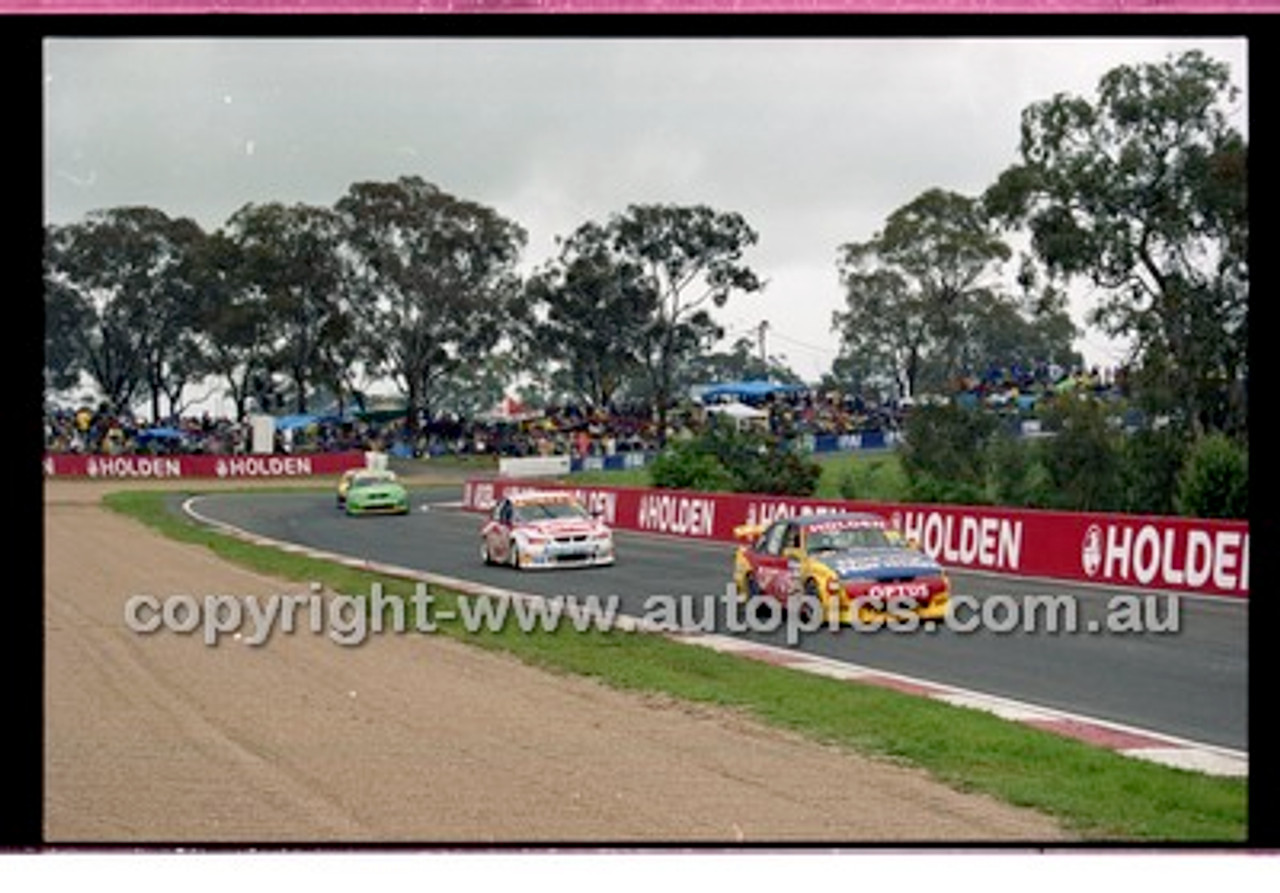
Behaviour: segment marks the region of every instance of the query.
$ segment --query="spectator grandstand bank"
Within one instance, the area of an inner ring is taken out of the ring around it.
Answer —
[[[388,403],[362,413],[350,409],[273,416],[270,448],[254,443],[252,418],[237,419],[201,414],[144,421],[128,411],[112,412],[105,405],[47,409],[44,418],[45,454],[120,455],[246,455],[255,453],[302,454],[379,450],[401,458],[455,456],[569,456],[576,469],[633,467],[655,453],[666,439],[694,436],[716,417],[726,415],[769,433],[803,451],[816,452],[891,447],[897,442],[908,413],[922,403],[950,403],[997,413],[1021,434],[1036,428],[1035,412],[1042,401],[1065,393],[1118,402],[1127,393],[1125,371],[1063,370],[1044,365],[1032,369],[998,370],[957,380],[948,395],[924,395],[915,399],[881,399],[854,393],[767,381],[733,381],[697,386],[670,408],[665,432],[659,432],[652,407],[641,401],[597,407],[569,402],[532,406],[507,396],[489,410],[467,418],[454,413],[424,414],[411,430],[405,408]],[[1145,423],[1132,408],[1122,408],[1124,428],[1131,429]]]

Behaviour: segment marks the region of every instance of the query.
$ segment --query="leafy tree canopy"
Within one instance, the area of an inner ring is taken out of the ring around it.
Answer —
[[[1056,278],[1086,278],[1102,294],[1089,319],[1111,335],[1133,338],[1136,362],[1147,396],[1195,432],[1216,428],[1243,431],[1247,424],[1242,383],[1246,370],[1248,307],[1247,147],[1240,133],[1230,125],[1227,106],[1239,97],[1226,65],[1193,50],[1160,63],[1118,67],[1101,78],[1094,100],[1062,94],[1030,106],[1022,112],[1021,161],[1004,172],[983,198],[990,215],[1008,226],[1026,225],[1034,251]]]

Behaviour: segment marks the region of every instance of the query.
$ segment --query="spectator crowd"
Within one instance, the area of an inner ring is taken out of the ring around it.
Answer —
[[[654,414],[643,404],[601,407],[561,404],[504,418],[444,415],[422,418],[412,436],[404,414],[385,413],[363,416],[314,415],[275,430],[275,453],[301,453],[382,450],[401,457],[578,455],[597,456],[656,451],[662,441]],[[1040,400],[1057,394],[1074,393],[1109,400],[1128,395],[1125,370],[1065,370],[1044,363],[1034,368],[993,369],[980,376],[966,376],[951,383],[948,396],[879,401],[837,391],[810,389],[776,392],[742,401],[767,414],[759,423],[781,441],[804,436],[900,431],[913,407],[923,402],[949,402],[968,407],[983,407],[1011,418],[1030,418]],[[97,408],[47,409],[44,418],[44,451],[106,455],[243,454],[251,452],[252,438],[249,422],[203,414],[146,422],[129,413],[114,413],[104,404]],[[707,406],[686,398],[670,408],[665,435],[668,440],[694,437],[711,422]]]

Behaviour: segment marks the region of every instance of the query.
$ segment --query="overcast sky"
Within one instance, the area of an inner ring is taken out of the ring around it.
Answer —
[[[417,175],[457,196],[488,205],[527,229],[526,270],[554,256],[554,238],[637,203],[701,204],[741,213],[760,236],[746,260],[769,285],[763,293],[732,299],[717,317],[733,337],[769,320],[768,348],[811,381],[828,369],[838,347],[830,316],[844,304],[835,266],[838,245],[871,238],[893,211],[933,186],[976,196],[1016,159],[1020,112],[1060,91],[1092,98],[1100,76],[1116,65],[1155,61],[1193,47],[1227,63],[1242,92],[1247,84],[1245,39],[943,39],[637,39],[213,39],[203,40],[49,39],[45,44],[45,210],[47,222],[67,223],[99,208],[146,204],[214,230],[249,201],[332,205],[352,183]],[[1122,354],[1096,331],[1078,343],[1088,362],[1114,364]],[[1231,122],[1247,135],[1247,93],[1243,92]],[[1080,324],[1090,298],[1081,293],[1073,310]]]

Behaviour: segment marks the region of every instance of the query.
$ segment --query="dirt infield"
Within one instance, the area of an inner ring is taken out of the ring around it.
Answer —
[[[827,747],[720,710],[616,691],[591,681],[544,672],[503,656],[430,635],[383,635],[350,649],[308,632],[277,634],[259,648],[228,639],[210,648],[196,636],[132,633],[124,624],[123,605],[132,595],[251,596],[302,592],[297,585],[260,576],[222,562],[203,549],[171,541],[96,505],[105,490],[162,483],[48,481],[45,486],[45,676],[44,835],[47,843],[488,843],[879,842],[1052,841],[1067,837],[1051,819],[980,796],[958,793],[917,772]]]

